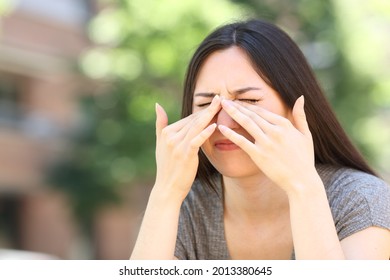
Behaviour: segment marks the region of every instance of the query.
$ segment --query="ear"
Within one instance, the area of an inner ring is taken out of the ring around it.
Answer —
[[[310,132],[309,127],[306,119],[306,115],[304,109],[304,97],[302,94],[296,101],[292,110],[293,122],[296,128],[302,133],[306,135],[311,133]]]

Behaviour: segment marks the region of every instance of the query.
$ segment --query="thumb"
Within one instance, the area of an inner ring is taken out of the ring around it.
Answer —
[[[165,111],[162,106],[161,106],[157,103],[155,104],[156,118],[156,136],[159,137],[162,131],[168,124],[168,117]]]
[[[306,119],[306,115],[304,109],[304,97],[302,94],[296,101],[295,103],[292,111],[294,122],[295,127],[302,133],[306,135],[311,133],[310,132],[309,127]]]

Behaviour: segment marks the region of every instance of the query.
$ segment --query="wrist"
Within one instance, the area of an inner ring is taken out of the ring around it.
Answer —
[[[150,194],[149,201],[150,202],[157,203],[165,207],[167,206],[180,207],[186,196],[186,194],[179,192],[174,190],[174,188],[170,188],[166,186],[162,186],[155,184]]]
[[[320,177],[317,172],[316,172],[309,176],[306,176],[303,180],[292,183],[291,187],[289,188],[287,192],[287,196],[289,197],[289,200],[294,199],[301,199],[303,198],[317,196],[315,195],[321,194],[321,195],[325,193],[325,188],[321,178]]]

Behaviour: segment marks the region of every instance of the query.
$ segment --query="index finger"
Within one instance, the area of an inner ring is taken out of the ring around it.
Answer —
[[[285,123],[287,119],[286,118],[282,116],[272,112],[262,107],[242,102],[240,105],[256,113],[265,120],[271,124],[276,125],[281,125]]]
[[[198,134],[209,125],[214,116],[220,111],[221,107],[221,102],[220,98],[217,94],[213,99],[212,104],[207,108],[194,114],[194,118],[192,122],[188,124],[186,128],[184,129],[183,127],[183,132],[186,136],[190,138],[194,137],[194,135]]]
[[[220,107],[220,99],[218,95],[216,95],[213,99],[210,105],[205,109],[198,112],[192,114],[184,118],[169,126],[169,128],[173,131],[177,132],[183,129],[186,125],[191,124],[189,125],[193,127],[200,119],[201,124],[205,123],[202,129],[204,129],[213,117],[219,111]],[[201,120],[206,120],[204,121]]]

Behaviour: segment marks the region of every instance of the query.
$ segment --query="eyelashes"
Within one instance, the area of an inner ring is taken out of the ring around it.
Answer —
[[[255,104],[261,100],[262,99],[238,99],[238,101],[245,102],[252,104]]]
[[[245,102],[251,104],[255,104],[260,101],[262,100],[260,99],[238,99],[238,101]],[[204,102],[206,103],[202,103],[195,105],[198,107],[205,107],[211,104],[211,102]]]

